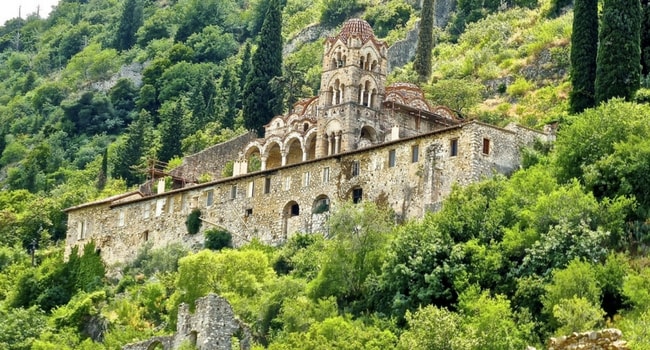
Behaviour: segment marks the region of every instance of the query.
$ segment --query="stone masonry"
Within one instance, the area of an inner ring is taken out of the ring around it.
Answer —
[[[177,349],[185,343],[194,346],[200,350],[231,350],[232,338],[236,336],[239,340],[241,350],[250,349],[251,335],[249,328],[236,318],[230,304],[223,298],[214,294],[210,294],[196,300],[194,313],[190,313],[188,304],[181,304],[178,311],[177,332],[173,335],[169,336],[155,337],[141,342],[125,345],[122,350],[146,350],[153,349],[161,344],[164,350],[170,350]]]
[[[346,201],[372,201],[388,203],[400,221],[424,216],[426,211],[438,209],[455,184],[463,186],[498,173],[508,174],[518,169],[521,148],[532,144],[538,139],[550,141],[550,134],[514,125],[502,128],[472,120],[464,120],[444,106],[431,106],[420,88],[413,84],[398,82],[385,87],[387,68],[387,45],[376,39],[368,22],[353,18],[345,24],[337,36],[325,40],[320,95],[297,102],[286,115],[276,116],[265,126],[265,135],[261,138],[248,134],[185,158],[181,167],[171,172],[175,178],[190,178],[181,187],[165,192],[163,178],[158,179],[158,191],[137,191],[68,208],[68,228],[66,240],[66,257],[74,246],[82,246],[93,240],[107,265],[131,261],[145,244],[157,249],[179,242],[190,248],[201,247],[205,230],[217,227],[232,232],[234,245],[239,246],[256,238],[267,244],[280,245],[297,232],[327,233],[326,220],[331,210]],[[202,225],[198,234],[188,234],[184,223],[193,210],[200,210]],[[221,173],[227,161],[234,161],[233,177],[222,178]],[[198,184],[193,180],[206,173],[213,181]]]

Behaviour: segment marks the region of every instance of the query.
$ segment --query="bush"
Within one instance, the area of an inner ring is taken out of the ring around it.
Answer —
[[[187,228],[188,233],[193,235],[194,234],[198,233],[202,223],[200,217],[202,212],[198,209],[194,209],[188,216],[188,217],[185,223]]]
[[[211,250],[220,250],[227,247],[232,247],[232,237],[231,233],[225,230],[221,229],[210,229],[205,232],[205,238],[204,247]]]

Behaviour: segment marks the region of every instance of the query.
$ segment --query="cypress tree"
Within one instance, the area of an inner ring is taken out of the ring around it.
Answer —
[[[115,48],[120,51],[127,50],[131,48],[136,42],[136,33],[137,31],[143,23],[143,10],[141,5],[138,0],[126,0],[122,12],[115,39]]]
[[[418,75],[420,81],[427,81],[431,74],[431,66],[433,42],[433,14],[434,0],[424,0],[422,6],[421,15],[420,30],[418,36],[418,40],[413,68]]]
[[[643,76],[650,76],[650,0],[642,0],[642,21],[641,36],[642,66],[642,72]]]
[[[151,115],[146,110],[142,110],[135,121],[127,127],[126,139],[123,145],[117,151],[116,161],[114,165],[113,176],[124,179],[128,186],[136,185],[141,180],[141,176],[130,167],[140,162],[145,150],[145,138],[146,130],[152,127]]]
[[[572,113],[579,113],[586,109],[595,105],[596,58],[598,47],[598,0],[575,0],[574,9],[573,32],[571,39],[571,50],[570,54],[571,68],[571,80],[573,88],[570,94],[570,108]]]
[[[182,101],[168,101],[161,108],[160,116],[161,118],[161,125],[160,129],[162,145],[158,152],[157,156],[159,161],[167,162],[173,158],[182,155],[182,144],[181,142],[184,136],[183,127],[183,117],[185,113],[185,109]]]
[[[640,0],[605,0],[603,6],[602,25],[600,29],[599,42],[597,57],[597,72],[595,86],[595,96],[597,105],[614,97],[622,97],[628,100],[632,99],[640,84],[640,71],[641,53],[640,46],[641,12]]]
[[[97,184],[96,186],[98,190],[103,190],[106,184],[108,177],[108,149],[105,149],[103,153],[101,168],[97,179]]]
[[[282,96],[278,96],[271,88],[269,83],[274,77],[282,75],[282,41],[281,32],[282,24],[281,9],[279,0],[270,0],[269,6],[258,40],[258,47],[251,60],[251,69],[247,76],[246,82],[243,93],[243,110],[245,127],[250,130],[255,130],[261,135],[264,130],[263,126],[271,120],[274,116],[282,113]]]
[[[223,108],[221,112],[220,121],[223,128],[234,129],[234,122],[238,112],[238,97],[240,93],[239,88],[239,84],[234,79],[235,77],[232,68],[227,68],[224,73],[219,86],[219,90],[221,95],[220,101],[223,103]]]

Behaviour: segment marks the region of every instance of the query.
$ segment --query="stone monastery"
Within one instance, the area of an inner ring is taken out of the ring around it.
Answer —
[[[189,247],[201,247],[204,230],[217,227],[231,231],[236,247],[256,237],[267,244],[280,244],[296,232],[327,232],[325,222],[331,209],[345,201],[375,201],[390,205],[400,220],[422,217],[427,210],[436,210],[455,184],[465,185],[496,173],[510,173],[519,167],[520,149],[538,139],[549,140],[549,134],[514,125],[501,128],[476,121],[466,121],[447,107],[429,105],[420,88],[412,84],[398,83],[386,86],[388,46],[376,38],[369,24],[358,18],[345,23],[337,36],[325,39],[320,94],[296,103],[287,115],[275,116],[266,126],[263,139],[249,133],[185,158],[182,165],[168,174],[158,174],[137,191],[69,208],[66,253],[93,240],[107,265],[132,260],[146,243],[157,249],[178,241]],[[200,210],[202,223],[200,233],[188,235],[185,221],[194,209]],[[228,161],[234,162],[233,177],[222,177],[222,171]],[[173,179],[172,189],[165,191],[164,175]],[[199,184],[197,179],[209,175],[212,181]]]

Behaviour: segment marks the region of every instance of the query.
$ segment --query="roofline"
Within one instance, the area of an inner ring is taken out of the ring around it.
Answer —
[[[138,190],[128,192],[99,200],[85,203],[75,206],[64,209],[63,208],[63,212],[68,212],[99,205],[109,203],[137,194],[144,196],[142,192]]]

